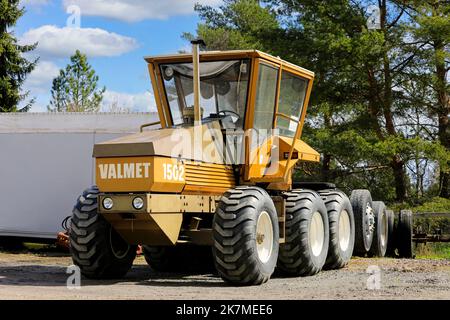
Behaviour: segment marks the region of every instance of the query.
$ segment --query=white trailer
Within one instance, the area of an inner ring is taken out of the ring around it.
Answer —
[[[79,194],[86,188],[94,184],[94,173],[92,153],[94,143],[103,141],[139,131],[141,125],[159,120],[156,113],[129,113],[125,114],[95,113],[17,113],[13,114],[0,114],[0,236],[45,239],[56,239],[56,235],[61,229],[61,221],[71,214],[72,208]]]

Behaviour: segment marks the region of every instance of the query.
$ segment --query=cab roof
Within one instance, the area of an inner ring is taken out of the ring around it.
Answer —
[[[200,52],[200,61],[211,61],[225,59],[260,58],[276,64],[290,68],[309,76],[310,78],[314,78],[314,72],[311,71],[281,59],[280,57],[276,57],[258,50],[232,50],[228,51],[204,51]],[[154,56],[148,56],[144,58],[148,63],[156,64],[169,63],[179,63],[192,61],[192,54],[188,53],[184,53],[180,54],[174,54]]]

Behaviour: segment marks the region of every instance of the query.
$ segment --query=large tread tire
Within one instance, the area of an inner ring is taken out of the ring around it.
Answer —
[[[277,261],[279,245],[279,229],[277,213],[273,201],[266,191],[258,187],[240,186],[225,193],[221,199],[213,219],[213,236],[214,240],[213,253],[216,269],[223,280],[235,285],[259,285],[268,281],[274,271]],[[269,215],[272,227],[272,244],[267,261],[263,262],[259,257],[257,246],[257,224],[264,211]]]
[[[413,243],[412,239],[413,235],[413,231],[412,212],[409,210],[401,210],[399,217],[398,228],[397,235],[398,233],[397,243],[398,251],[400,258],[408,258],[410,259],[415,257]]]
[[[386,213],[388,217],[388,240],[386,254],[387,257],[395,257],[396,242],[395,233],[395,216],[394,211],[390,210],[386,210]]]
[[[174,246],[169,247],[165,246],[149,246],[143,245],[143,252],[146,262],[150,266],[152,270],[159,272],[169,272],[180,271],[182,267],[179,263],[178,254],[178,248]]]
[[[373,208],[375,215],[375,225],[376,229],[374,235],[371,247],[368,254],[371,257],[384,257],[386,254],[387,246],[389,239],[389,220],[384,202],[378,201],[373,201]]]
[[[356,190],[353,190],[350,197],[350,201],[352,205],[354,215],[355,223],[355,236],[354,255],[364,256],[370,249],[373,239],[374,230],[372,226],[374,225],[373,210],[373,205],[371,195],[369,191],[364,189],[360,189]]]
[[[98,189],[94,186],[84,191],[78,200],[73,210],[69,235],[70,239],[70,250],[74,264],[78,266],[85,277],[93,279],[116,279],[124,277],[132,266],[136,253],[137,246],[127,244],[105,219],[98,212],[97,198],[99,193]]]
[[[280,246],[280,250],[278,262],[278,269],[286,275],[293,276],[311,276],[321,271],[326,261],[329,243],[329,226],[327,210],[323,201],[319,194],[316,191],[299,189],[284,193],[286,200],[286,228],[285,230],[286,242]],[[322,246],[318,254],[314,254],[310,239],[311,227],[311,222],[316,212],[319,212],[323,225],[323,237]]]
[[[355,237],[355,226],[353,212],[349,198],[342,191],[336,190],[321,190],[320,194],[325,204],[328,213],[330,236],[328,252],[326,262],[323,268],[328,270],[335,269],[339,269],[345,267],[351,259],[353,252]],[[344,228],[338,224],[349,224],[349,228]],[[345,232],[349,234],[340,235],[340,232]]]

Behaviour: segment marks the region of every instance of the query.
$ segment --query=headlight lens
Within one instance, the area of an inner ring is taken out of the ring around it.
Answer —
[[[107,210],[113,209],[112,208],[114,204],[112,199],[107,197],[108,198],[104,198],[102,203],[104,208]]]
[[[142,198],[138,197],[137,197],[133,199],[133,203],[132,203],[134,208],[137,210],[139,210],[143,208],[144,206],[144,202]]]

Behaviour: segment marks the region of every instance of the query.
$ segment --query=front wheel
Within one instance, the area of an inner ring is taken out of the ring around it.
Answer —
[[[97,279],[107,279],[122,278],[130,269],[133,263],[136,253],[137,246],[128,244],[98,212],[98,208],[97,199],[99,191],[96,187],[85,190],[78,200],[73,210],[69,235],[70,239],[70,249],[73,261],[80,269],[82,274],[88,278]]]
[[[213,219],[213,235],[214,241],[213,252],[216,268],[221,277],[226,281],[238,285],[257,285],[267,282],[273,273],[277,262],[279,243],[279,230],[277,213],[273,201],[266,191],[258,187],[252,187],[242,186],[228,191],[222,196]]]

